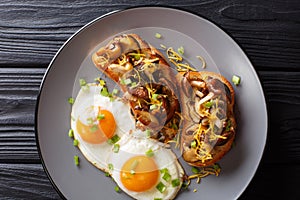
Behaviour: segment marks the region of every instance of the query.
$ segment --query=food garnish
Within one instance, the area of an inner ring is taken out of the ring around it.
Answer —
[[[71,97],[67,99],[69,100],[68,101],[71,105],[74,104],[75,99]]]
[[[73,141],[73,145],[76,146],[78,146],[79,142],[77,139],[74,139]]]
[[[79,166],[79,156],[75,155],[74,158],[74,164],[77,166]]]
[[[114,190],[119,193],[120,191],[120,189],[117,185],[116,187],[115,185]]]
[[[74,137],[74,133],[73,129],[69,129],[68,134],[69,137],[72,138]]]
[[[232,76],[232,81],[236,86],[240,84],[241,78],[239,76],[235,75]]]
[[[166,190],[166,186],[161,182],[159,182],[156,187],[157,190],[161,193],[162,193]]]
[[[156,33],[155,36],[158,40],[159,39],[163,36],[159,33]]]

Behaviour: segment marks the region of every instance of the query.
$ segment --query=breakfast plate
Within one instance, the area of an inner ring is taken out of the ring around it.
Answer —
[[[265,99],[259,79],[252,65],[246,55],[231,37],[213,23],[203,18],[185,11],[166,7],[138,7],[112,12],[98,18],[86,25],[73,35],[61,48],[51,62],[42,82],[36,108],[36,139],[43,166],[51,182],[62,198],[69,199],[132,199],[124,192],[118,192],[114,190],[116,183],[93,165],[82,155],[79,149],[73,146],[73,142],[68,136],[68,131],[70,127],[72,105],[67,101],[71,97],[76,97],[80,89],[80,79],[84,78],[87,82],[91,82],[99,76],[110,84],[110,80],[94,67],[91,57],[98,49],[106,44],[116,35],[133,33],[137,34],[158,49],[163,51],[162,46],[174,47],[175,50],[184,46],[184,58],[198,70],[214,71],[220,73],[229,80],[235,75],[241,76],[241,83],[234,87],[236,95],[236,116],[238,127],[234,146],[226,156],[218,163],[221,167],[221,172],[219,176],[209,176],[202,179],[200,185],[193,180],[187,190],[179,192],[176,199],[237,199],[247,187],[255,173],[262,157],[267,135],[267,115]],[[178,158],[186,172],[192,169],[183,162],[179,154]],[[201,68],[203,63],[199,62],[198,55],[204,58],[206,65],[205,69]],[[74,154],[79,156],[80,165],[76,166],[74,162]],[[128,123],[128,118],[120,119],[124,124]],[[161,37],[154,37],[158,32]]]

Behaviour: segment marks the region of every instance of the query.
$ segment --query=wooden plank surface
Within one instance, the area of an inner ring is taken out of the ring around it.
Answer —
[[[60,199],[43,171],[36,147],[34,128],[34,111],[40,84],[47,67],[52,58],[63,43],[74,33],[86,23],[101,15],[116,9],[121,9],[131,6],[145,5],[150,3],[144,0],[139,2],[122,0],[112,1],[104,1],[88,0],[68,2],[55,0],[51,1],[25,1],[1,0],[0,5],[0,199]],[[300,45],[300,5],[298,0],[277,1],[243,0],[226,0],[222,1],[212,0],[179,0],[169,1],[152,1],[150,5],[171,5],[200,15],[216,23],[232,36],[238,42],[248,55],[257,71],[263,85],[268,106],[269,118],[269,127],[267,144],[261,164],[253,180],[240,199],[271,199],[275,198],[300,199],[298,187],[300,178]]]

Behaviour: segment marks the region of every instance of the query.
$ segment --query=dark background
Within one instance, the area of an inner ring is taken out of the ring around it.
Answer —
[[[163,5],[183,9],[202,16],[216,23],[235,39],[248,55],[261,80],[265,94],[268,109],[269,121],[268,136],[264,154],[256,174],[248,187],[239,199],[300,199],[300,82],[300,0],[254,0],[250,1],[242,0],[186,0],[164,1],[127,1],[123,0],[111,1],[95,1],[91,0],[73,1],[47,0],[41,1],[35,0],[31,1],[1,0],[0,5],[0,199],[59,199],[58,195],[51,185],[42,167],[36,146],[34,126],[34,119],[35,107],[40,84],[47,67],[53,57],[63,43],[73,34],[86,23],[108,12],[133,6],[146,5]]]

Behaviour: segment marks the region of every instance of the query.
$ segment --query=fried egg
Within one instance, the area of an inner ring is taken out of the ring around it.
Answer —
[[[123,135],[121,139],[118,143],[120,147],[119,152],[114,154],[109,158],[110,172],[113,179],[122,190],[135,199],[144,200],[152,200],[156,198],[167,199],[173,199],[180,189],[182,182],[184,171],[177,159],[175,155],[171,150],[166,148],[160,143],[151,139],[143,137],[137,137],[133,134],[129,135]],[[177,184],[173,183],[177,182]]]
[[[131,114],[128,105],[123,102],[119,99],[112,100],[108,97],[101,95],[102,86],[95,83],[90,83],[81,88],[72,107],[71,118],[71,128],[74,133],[74,139],[79,141],[78,147],[86,158],[95,166],[104,171],[108,172],[107,160],[113,152],[113,145],[109,144],[109,140],[116,137],[121,138],[125,133],[129,133],[135,127],[134,120]]]

